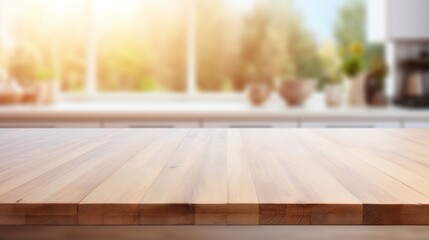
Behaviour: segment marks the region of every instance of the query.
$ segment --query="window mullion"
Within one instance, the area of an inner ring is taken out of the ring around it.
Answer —
[[[88,16],[87,14],[89,25],[87,41],[87,60],[86,83],[86,93],[91,96],[96,94],[97,90],[97,58],[96,56],[97,52],[96,47],[97,49],[97,43],[96,20],[96,7],[95,0],[89,0],[88,3]]]
[[[196,22],[196,9],[195,4],[197,3],[193,0],[188,0],[187,3],[187,43],[187,51],[186,55],[187,61],[187,95],[194,95],[197,91],[197,82],[196,84],[197,78],[197,48],[196,43],[197,45]]]

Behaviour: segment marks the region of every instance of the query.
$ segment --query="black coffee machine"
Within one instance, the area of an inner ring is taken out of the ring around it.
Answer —
[[[395,99],[395,104],[399,106],[409,107],[414,108],[429,108],[429,51],[423,49],[417,58],[409,58],[401,60],[398,64],[399,72],[399,79],[397,87],[397,91]]]

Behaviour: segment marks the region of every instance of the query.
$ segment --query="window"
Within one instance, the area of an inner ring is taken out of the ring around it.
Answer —
[[[202,91],[242,91],[248,82],[265,82],[273,86],[275,78],[315,77],[317,73],[317,53],[316,44],[309,30],[303,26],[298,11],[293,9],[289,1],[253,0],[237,0],[233,1],[223,0],[197,1],[198,29],[197,37],[198,45],[197,70],[198,88]]]
[[[202,92],[209,92],[230,91],[234,91],[234,69],[237,67],[240,48],[240,38],[242,26],[241,24],[245,13],[241,7],[247,3],[253,4],[246,0],[237,0],[233,1],[223,0],[209,0],[205,1],[196,1],[196,12],[196,69],[197,89]]]
[[[186,6],[183,1],[171,0],[152,1],[148,0],[97,0],[95,5],[96,11],[96,22],[95,27],[97,43],[97,90],[101,92],[183,92],[186,88]]]
[[[90,17],[89,6],[85,0],[74,0],[61,3],[59,0],[60,8],[61,17],[59,21],[57,38],[58,44],[59,77],[61,80],[63,92],[80,92],[84,91],[86,86],[87,60],[87,56],[88,46],[87,42],[89,29],[88,20]]]
[[[365,0],[328,0],[324,1],[300,0],[136,0],[0,0],[0,66],[24,86],[31,85],[34,81],[55,78],[60,80],[63,92],[80,92],[92,94],[115,93],[217,93],[242,91],[249,82],[265,82],[274,87],[276,79],[287,79],[308,78],[323,79],[326,74],[326,53],[328,49],[340,59],[345,58],[347,46],[356,41],[365,44]],[[382,53],[382,46],[374,46],[367,44],[368,56]]]
[[[86,0],[65,1],[49,0],[40,0],[36,1],[28,0],[23,0],[9,1],[3,0],[1,5],[2,13],[1,18],[2,34],[1,32],[2,42],[1,46],[2,52],[2,64],[8,69],[9,75],[18,81],[22,86],[29,86],[36,80],[48,80],[42,78],[51,78],[55,75],[58,78],[62,79],[62,89],[67,92],[82,91],[85,87],[87,26],[85,16],[87,16],[86,11]]]

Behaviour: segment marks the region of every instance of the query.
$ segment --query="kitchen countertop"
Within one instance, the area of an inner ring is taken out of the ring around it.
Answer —
[[[231,225],[258,225],[400,225],[429,224],[429,153],[428,148],[429,130],[379,130],[365,129],[353,130],[263,129],[91,129],[87,130],[55,129],[0,130],[0,225],[190,225],[210,224]]]
[[[244,101],[177,101],[173,102],[169,101],[109,101],[75,101],[61,102],[55,105],[49,106],[0,106],[0,120],[52,119],[57,120],[100,120],[107,119],[111,120],[118,119],[162,119],[169,120],[192,119],[234,119],[247,120],[251,119],[268,120],[277,120],[315,119],[319,120],[328,119],[349,119],[354,120],[362,119],[366,120],[375,119],[381,119],[385,120],[392,119],[396,120],[401,119],[429,119],[429,110],[412,110],[392,106],[379,108],[352,108],[348,107],[328,108],[323,104],[323,100],[312,99],[304,107],[298,108],[292,108],[287,106],[281,101],[270,101],[265,106],[259,107],[255,107]]]

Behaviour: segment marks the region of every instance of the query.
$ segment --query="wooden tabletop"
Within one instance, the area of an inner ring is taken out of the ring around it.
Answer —
[[[295,129],[90,129],[83,130],[69,129],[10,129],[0,131],[0,224],[7,225],[118,225],[225,224],[332,225],[429,224],[429,130],[421,130],[321,129],[317,130]]]

